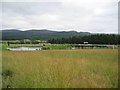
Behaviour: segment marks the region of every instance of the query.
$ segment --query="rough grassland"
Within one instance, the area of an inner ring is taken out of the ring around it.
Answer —
[[[83,50],[56,50],[36,51],[3,51],[3,78],[3,87],[5,87],[8,85],[15,88],[64,88],[113,88],[118,86],[118,54],[117,50],[107,49],[99,49],[93,50],[85,49]]]

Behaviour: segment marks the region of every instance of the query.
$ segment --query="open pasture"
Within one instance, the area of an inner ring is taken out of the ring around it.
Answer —
[[[58,50],[28,51],[3,51],[2,59],[3,67],[2,78],[3,76],[3,87],[5,87],[8,85],[15,88],[113,88],[118,87],[118,53],[117,49],[84,49],[80,50]]]

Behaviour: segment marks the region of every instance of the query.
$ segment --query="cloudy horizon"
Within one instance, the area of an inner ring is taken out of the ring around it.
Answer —
[[[22,30],[35,29],[48,29],[58,31],[68,31],[73,30],[81,32],[101,33],[118,33],[118,1],[120,0],[59,0],[54,1],[42,0],[39,2],[36,0],[33,2],[32,0],[28,2],[20,2],[16,2],[13,0],[14,2],[8,2],[7,0],[3,0],[0,5],[2,5],[2,10],[0,11],[2,19],[1,21],[0,19],[0,23],[2,26],[1,30],[2,29],[18,29]]]

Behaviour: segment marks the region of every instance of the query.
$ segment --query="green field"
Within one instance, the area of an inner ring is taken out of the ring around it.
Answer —
[[[8,44],[3,44],[1,48],[0,46],[0,52],[2,50],[3,51],[7,51],[7,48],[10,47],[16,47],[29,46],[42,46],[47,48],[48,47],[50,48],[48,49],[54,50],[52,49],[56,50],[54,49],[60,49],[58,50],[63,49],[69,49],[73,46],[78,45],[76,44],[10,44],[10,46],[6,45]]]
[[[3,87],[5,87],[8,85],[15,88],[117,88],[118,86],[118,53],[117,49],[83,49],[81,50],[52,50],[32,51],[3,51],[2,59],[3,65],[3,70],[2,74],[3,80]]]

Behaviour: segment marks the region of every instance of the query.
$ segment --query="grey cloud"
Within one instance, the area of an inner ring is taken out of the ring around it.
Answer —
[[[3,12],[2,10],[3,18],[3,23],[2,21],[3,28],[18,28],[22,29],[37,28],[46,28],[56,30],[61,30],[59,29],[66,30],[74,30],[81,31],[100,32],[110,32],[117,33],[117,6],[117,2],[103,2],[98,5],[96,4],[99,4],[95,2],[88,4],[90,3],[82,3],[82,0],[76,0],[79,1],[78,3],[73,0],[70,0],[74,3],[64,2],[65,1],[54,2],[3,2],[2,4],[3,8],[2,6]],[[95,1],[97,0],[92,0]]]
[[[3,12],[3,13],[7,13],[18,14],[28,15],[35,14],[41,14],[47,12],[51,12],[56,8],[57,8],[62,4],[59,2],[3,2],[2,4],[3,8],[2,6]]]

